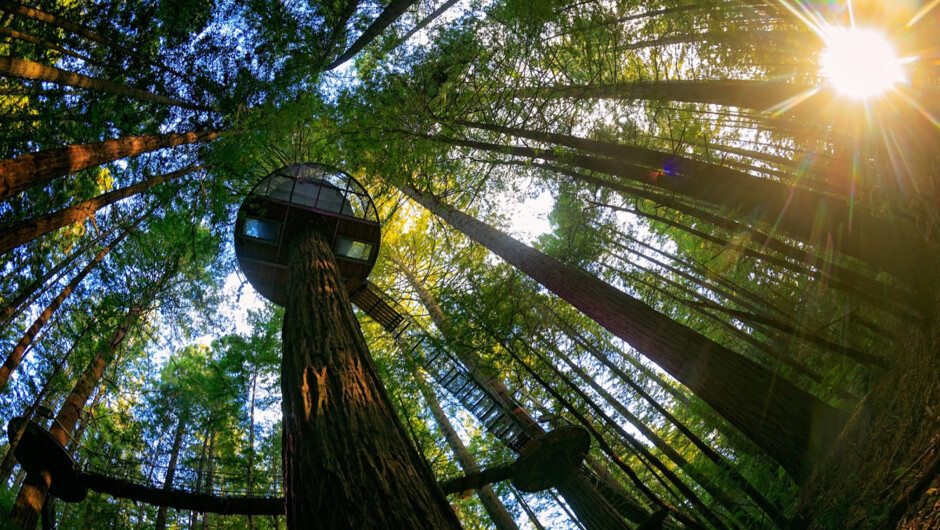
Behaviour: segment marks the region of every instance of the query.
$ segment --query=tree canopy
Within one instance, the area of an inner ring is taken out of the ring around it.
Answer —
[[[259,296],[239,271],[233,244],[238,209],[253,186],[279,168],[309,161],[346,171],[368,190],[381,218],[382,244],[368,283],[348,293],[389,400],[423,466],[444,486],[505,474],[498,482],[449,493],[449,503],[465,528],[773,528],[914,527],[939,519],[937,286],[940,189],[940,92],[937,2],[766,2],[762,0],[391,0],[67,2],[0,0],[0,344],[6,351],[0,371],[0,410],[5,421],[27,417],[49,431],[86,475],[186,496],[281,499],[285,494],[282,453],[289,452],[280,396],[283,309]],[[250,514],[138,502],[113,487],[77,503],[59,502],[13,457],[27,424],[12,422],[0,450],[0,510],[26,528],[40,519],[63,528],[128,527],[283,528],[286,514],[265,512],[263,499]],[[846,96],[818,63],[834,32],[843,27],[873,28],[886,36],[902,59],[905,81],[864,101]],[[508,479],[546,436],[579,425],[591,443],[582,463],[552,474],[551,486],[532,493]],[[331,528],[360,519],[321,507]]]

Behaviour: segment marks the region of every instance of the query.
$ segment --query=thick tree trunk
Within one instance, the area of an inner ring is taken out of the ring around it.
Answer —
[[[288,297],[284,319],[282,372],[283,450],[286,511],[289,528],[305,527],[315,522],[318,528],[460,528],[460,524],[431,473],[428,465],[413,447],[395,413],[363,339],[329,245],[316,226],[299,228],[288,248]]]
[[[211,110],[187,102],[156,94],[103,79],[94,78],[24,59],[20,59],[12,57],[0,56],[0,76],[17,78],[108,93],[144,101],[176,106],[192,110]]]
[[[123,158],[170,147],[213,140],[221,135],[216,131],[161,134],[113,139],[94,143],[68,146],[61,148],[34,152],[0,162],[0,200],[4,200],[15,194],[59,177]]]
[[[153,177],[142,182],[116,190],[111,191],[90,199],[55,212],[16,222],[3,228],[0,234],[0,254],[6,253],[47,233],[67,225],[83,221],[95,215],[98,210],[121,200],[141,193],[158,185],[201,169],[203,165],[189,168]]]
[[[416,370],[412,373],[438,426],[444,435],[446,442],[453,452],[458,462],[465,473],[479,472],[479,467],[451,424],[449,419],[440,404],[434,392],[430,387],[420,371]],[[519,530],[517,525],[491,486],[487,484],[476,490],[478,498],[495,526],[499,530]]]
[[[4,388],[12,373],[20,364],[27,348],[36,336],[62,304],[78,286],[90,272],[96,268],[109,252],[123,240],[135,227],[129,227],[113,242],[104,248],[76,275],[48,305],[27,330],[19,341],[10,352],[0,369],[0,391]]]
[[[71,455],[74,452],[80,443],[84,435],[85,430],[88,426],[95,410],[99,405],[102,400],[107,394],[107,383],[98,386],[97,390],[93,392],[94,397],[86,409],[87,413],[80,416],[78,424],[71,435],[70,440],[66,448]]]
[[[470,238],[480,243],[627,342],[689,388],[773,457],[798,481],[805,479],[817,459],[824,455],[844,424],[845,415],[749,360],[659,313],[640,301],[579,269],[562,263],[517,241],[493,228],[446,205],[430,195],[405,185],[401,190]]]

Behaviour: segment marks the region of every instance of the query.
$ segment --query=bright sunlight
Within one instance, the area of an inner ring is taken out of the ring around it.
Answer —
[[[865,99],[882,93],[897,84],[905,81],[902,62],[885,36],[875,31],[867,29],[840,27],[829,27],[825,33],[826,48],[821,57],[822,73],[838,92],[855,99]]]

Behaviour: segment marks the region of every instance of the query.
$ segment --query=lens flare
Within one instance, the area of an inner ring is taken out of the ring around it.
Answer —
[[[821,55],[822,73],[838,92],[855,99],[866,99],[884,92],[897,84],[906,81],[901,61],[884,35],[868,29],[839,27],[829,27],[825,33],[826,50]]]

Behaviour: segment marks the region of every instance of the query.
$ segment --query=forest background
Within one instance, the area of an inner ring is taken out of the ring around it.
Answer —
[[[940,109],[937,38],[940,10],[935,1],[792,2],[787,0],[302,1],[0,2],[0,319],[1,371],[0,416],[26,416],[54,428],[81,467],[144,483],[215,494],[280,495],[280,309],[260,299],[238,275],[232,244],[237,208],[260,178],[285,165],[309,161],[342,168],[369,189],[382,218],[382,253],[369,281],[421,330],[421,348],[407,352],[364,313],[359,319],[399,417],[440,481],[516,458],[480,410],[436,376],[428,361],[441,351],[482,388],[503,388],[543,429],[582,424],[593,436],[585,471],[632,524],[663,516],[675,527],[917,527],[940,518],[936,294]],[[818,63],[831,28],[856,25],[886,33],[904,60],[905,82],[865,100],[842,95],[826,81]],[[48,506],[61,528],[284,527],[283,517],[233,516],[161,508],[94,493],[83,503]],[[558,490],[527,494],[501,482],[491,492],[508,516],[475,495],[449,497],[466,528],[590,528]],[[25,478],[6,442],[0,464],[0,511],[11,511]],[[549,230],[508,240],[492,229],[509,233],[550,197]]]

